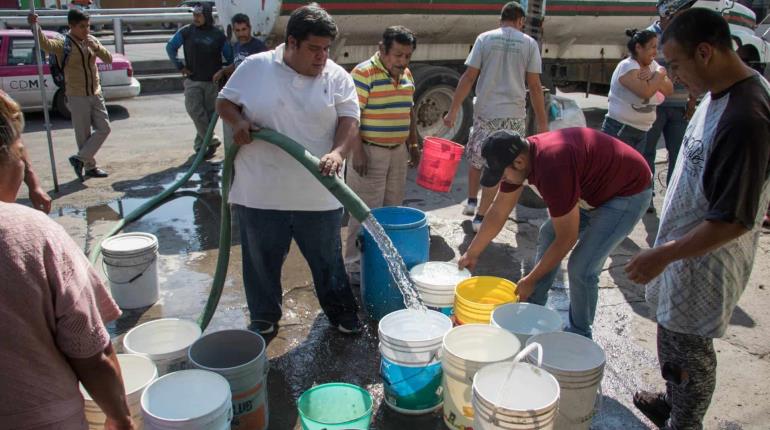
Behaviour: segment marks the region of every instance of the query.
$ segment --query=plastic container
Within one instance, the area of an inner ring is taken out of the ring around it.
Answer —
[[[488,276],[476,276],[460,282],[457,286],[455,294],[455,321],[459,324],[477,323],[482,324],[489,324],[492,312],[498,307],[504,304],[518,302],[518,297],[516,290],[516,285],[512,282],[503,278]]]
[[[368,230],[363,229],[362,252],[361,291],[363,302],[368,315],[374,320],[378,320],[390,313],[405,308],[403,296],[392,277],[382,253]],[[429,229],[425,213],[416,209],[405,207],[384,207],[371,210],[371,214],[381,225],[406,264],[407,269],[428,260],[429,252]]]
[[[147,386],[157,378],[157,369],[152,360],[145,356],[134,354],[117,354],[117,358],[121,368],[121,373],[127,401],[131,415],[137,428],[141,429],[143,425],[141,402],[141,397]],[[85,416],[90,430],[103,430],[106,417],[98,405],[81,384],[80,389],[84,399]]]
[[[126,352],[145,355],[154,361],[157,367],[159,376],[176,371],[188,368],[188,349],[201,335],[201,329],[195,322],[187,320],[174,318],[166,318],[152,321],[142,324],[130,330],[123,338],[123,345]]]
[[[113,298],[121,309],[133,309],[151,306],[159,299],[159,289],[157,268],[158,246],[157,236],[147,233],[122,233],[106,239],[102,243],[103,270],[109,282]]]
[[[535,350],[539,351],[542,358],[542,351],[537,343],[528,345],[512,362],[498,363],[487,366],[476,373],[473,380],[473,404],[475,413],[472,427],[477,430],[501,430],[505,429],[526,430],[549,430],[553,428],[559,403],[560,389],[559,384],[555,378],[547,372],[532,365],[521,361],[524,356]]]
[[[423,144],[423,150],[418,169],[416,183],[426,189],[438,192],[446,192],[450,191],[453,180],[455,176],[464,151],[463,146],[449,140],[429,136],[424,139]]]
[[[443,313],[449,316],[453,316],[455,288],[458,283],[471,277],[471,273],[466,269],[458,270],[456,263],[446,262],[426,262],[413,267],[410,271],[410,275],[425,305],[429,308]]]
[[[343,383],[329,383],[316,386],[303,393],[297,401],[298,410],[303,430],[367,430],[371,421],[373,408],[373,399],[367,391],[355,385]]]
[[[189,349],[189,360],[193,367],[218,373],[226,378],[230,385],[233,404],[233,413],[232,430],[265,430],[269,421],[268,407],[267,378],[269,367],[266,352],[266,343],[260,335],[247,330],[224,330],[205,335],[196,341]]]
[[[141,404],[144,418],[145,430],[226,430],[230,428],[232,417],[232,409],[230,387],[227,380],[217,373],[196,369],[175,372],[161,377],[147,387],[141,398]]]
[[[576,334],[564,332],[538,334],[528,339],[528,344],[539,343],[543,349],[542,367],[554,376],[558,381],[561,388],[561,397],[558,416],[556,418],[554,428],[558,430],[586,430],[590,428],[595,409],[598,393],[603,377],[603,371],[606,360],[604,350],[592,340]],[[531,362],[535,361],[536,357],[530,355],[526,358]]]
[[[442,381],[442,373],[440,361],[440,353],[444,336],[452,327],[451,318],[437,311],[400,310],[387,315],[379,322],[380,351],[382,355],[380,373],[384,383],[384,400],[391,409],[404,414],[415,415],[431,412],[442,406],[443,398],[441,387]]]
[[[507,330],[517,336],[524,346],[531,336],[543,333],[557,332],[563,330],[563,321],[557,312],[540,305],[528,303],[510,303],[498,307],[492,312],[490,324]]]
[[[442,344],[441,361],[444,374],[442,385],[444,394],[443,417],[446,424],[450,429],[463,428],[471,428],[473,424],[472,387],[473,378],[478,370],[487,365],[494,363],[512,360],[520,350],[521,345],[517,337],[506,330],[489,325],[469,324],[453,328],[445,335]]]

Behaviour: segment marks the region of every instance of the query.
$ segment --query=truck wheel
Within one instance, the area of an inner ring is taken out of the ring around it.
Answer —
[[[56,92],[53,101],[53,107],[62,118],[66,119],[71,119],[71,114],[67,106],[64,91],[65,90],[61,89]]]
[[[417,126],[417,131],[421,141],[426,136],[440,137],[462,144],[466,143],[472,123],[472,113],[473,109],[472,96],[467,97],[458,113],[455,125],[452,129],[448,129],[443,122],[443,118],[451,106],[452,98],[460,77],[459,73],[446,67],[430,66],[414,68],[415,88],[414,100]]]

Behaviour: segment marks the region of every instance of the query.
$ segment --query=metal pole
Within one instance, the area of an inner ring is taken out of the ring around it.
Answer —
[[[113,18],[113,31],[115,44],[115,48],[116,52],[125,55],[125,51],[123,37],[122,22],[120,18]]]
[[[45,128],[47,137],[53,182],[54,182],[54,191],[58,193],[59,189],[55,160],[48,107],[43,69],[43,62],[42,51],[40,47],[39,32],[41,28],[39,23],[36,25],[32,26],[37,53],[36,57],[40,90],[43,108]],[[35,15],[35,9],[34,0],[30,0],[30,13]]]

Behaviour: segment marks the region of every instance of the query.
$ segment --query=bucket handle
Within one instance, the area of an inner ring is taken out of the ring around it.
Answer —
[[[533,351],[536,349],[538,354],[537,357],[537,366],[542,367],[542,358],[543,352],[542,347],[538,342],[533,342],[516,355],[511,363],[511,367],[505,379],[501,385],[498,391],[492,413],[491,419],[493,423],[498,424],[498,420],[497,416],[499,408],[498,405],[505,389],[511,378],[516,365]]]
[[[390,385],[394,385],[403,383],[407,381],[420,375],[425,372],[429,364],[435,361],[440,361],[439,353],[435,351],[431,358],[422,369],[421,371],[409,377],[402,379],[401,381],[395,382],[390,381],[386,375],[380,370],[380,375],[382,379]]]
[[[111,279],[105,266],[118,267],[121,266],[117,266],[111,265],[102,260],[102,266],[103,272],[105,276],[110,283],[120,285],[124,285],[129,284],[133,282],[143,275],[151,266],[157,259],[157,255],[152,258],[142,270],[141,272],[131,278],[127,281],[123,282],[118,282]]]

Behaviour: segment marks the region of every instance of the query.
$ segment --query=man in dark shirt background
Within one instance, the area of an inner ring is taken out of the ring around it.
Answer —
[[[562,259],[572,250],[568,265],[570,304],[568,331],[590,337],[597,303],[599,275],[610,253],[632,230],[647,209],[651,195],[651,171],[642,155],[623,142],[601,132],[587,128],[569,128],[522,138],[518,134],[505,130],[496,132],[484,141],[481,153],[486,165],[482,171],[481,186],[494,186],[502,179],[497,195],[476,236],[459,262],[459,266],[473,269],[481,253],[501,230],[520,197],[524,180],[536,187],[548,207],[550,218],[539,230],[535,268],[517,282],[517,292],[521,299],[544,306]]]
[[[232,48],[223,32],[214,25],[212,7],[208,2],[193,7],[193,23],[180,28],[165,46],[169,58],[185,78],[184,85],[185,107],[196,128],[196,135],[194,143],[194,149],[196,153],[202,144],[210,121],[215,111],[215,104],[218,93],[218,88],[213,80],[215,73],[222,69],[223,64],[228,64],[232,62]],[[205,158],[209,159],[213,157],[221,141],[218,136],[213,136],[207,151]],[[184,57],[184,63],[177,58],[179,47],[183,47]]]
[[[654,247],[635,256],[626,268],[630,280],[646,286],[646,296],[657,322],[657,348],[662,377],[666,382],[666,391],[661,393],[639,392],[634,396],[634,404],[659,427],[667,429],[701,429],[716,385],[716,356],[713,339],[724,336],[734,310],[751,274],[763,217],[770,200],[770,84],[744,63],[733,49],[730,29],[723,16],[708,9],[696,8],[682,12],[669,24],[660,42],[674,78],[687,87],[691,94],[704,95],[687,128],[678,161],[672,175],[663,206],[657,238]]]
[[[268,50],[267,46],[260,40],[253,37],[251,24],[248,16],[242,13],[238,13],[232,17],[231,21],[233,32],[237,40],[233,47],[233,51],[234,59],[232,63],[226,66],[214,75],[214,82],[218,84],[224,85],[223,79],[227,79],[234,71],[237,66],[247,57],[251,55],[266,51]]]

